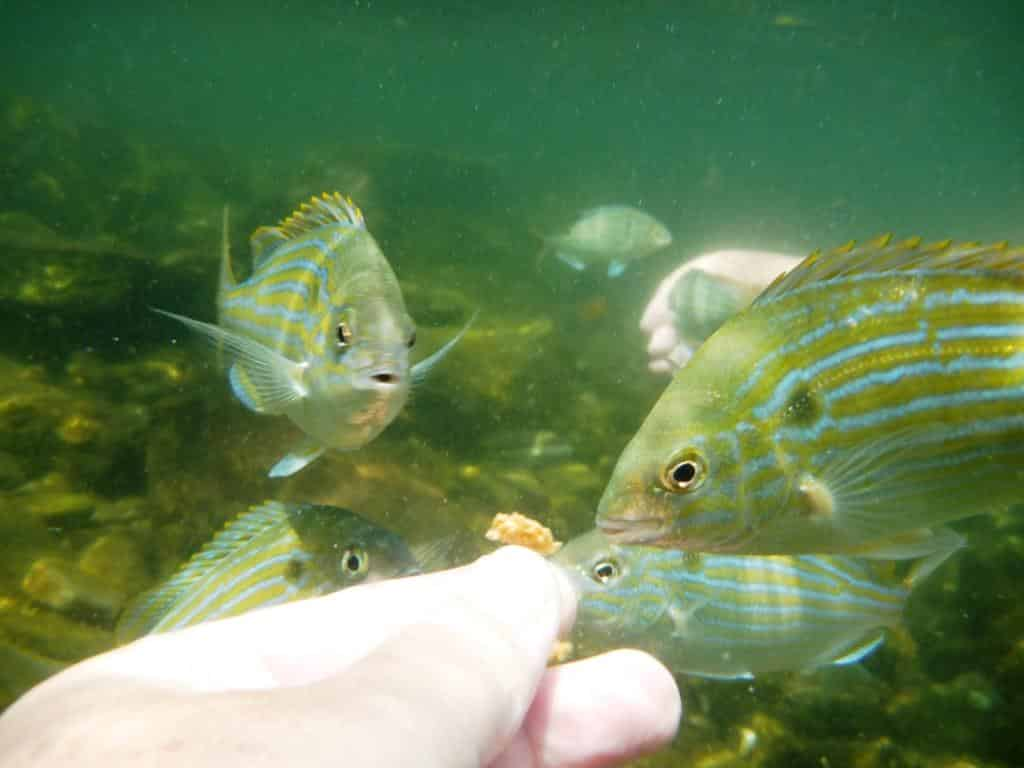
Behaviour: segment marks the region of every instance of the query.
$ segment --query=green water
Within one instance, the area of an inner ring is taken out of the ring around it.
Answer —
[[[119,604],[170,571],[245,505],[270,497],[345,504],[417,541],[457,531],[476,543],[494,512],[520,510],[542,519],[563,539],[587,529],[612,465],[665,383],[648,371],[638,316],[658,281],[683,259],[717,247],[754,247],[798,253],[880,233],[1024,242],[1024,85],[1019,58],[1024,13],[1013,4],[706,2],[688,3],[446,4],[444,9],[396,3],[254,3],[143,12],[90,4],[0,3],[5,39],[0,56],[0,542],[0,694],[5,704],[50,668],[107,648]],[[1014,727],[1024,707],[1024,613],[1019,604],[1024,528],[1020,515],[966,522],[971,544],[913,595],[907,627],[858,669],[770,677],[752,684],[681,680],[688,719],[674,747],[649,764],[812,766],[1007,766],[1024,764],[1024,740]],[[364,450],[322,461],[289,480],[271,483],[264,475],[293,429],[242,410],[201,344],[146,308],[153,305],[212,321],[221,205],[233,206],[232,243],[243,265],[251,229],[278,220],[308,195],[335,188],[354,196],[401,280],[424,350],[436,349],[479,306],[478,324],[387,431]],[[639,204],[671,228],[676,243],[613,280],[538,258],[537,233],[562,229],[582,208],[605,203]],[[534,462],[523,451],[537,430],[554,431],[574,452]],[[744,727],[757,733],[757,747],[742,763],[736,753]],[[39,582],[39,574],[68,574],[67,594]]]

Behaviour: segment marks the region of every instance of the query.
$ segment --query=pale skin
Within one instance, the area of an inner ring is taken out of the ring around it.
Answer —
[[[508,546],[465,567],[412,578],[387,581],[145,639],[81,663],[37,686],[0,717],[0,750],[7,768],[66,766],[192,766],[196,768],[365,765],[452,768],[473,767],[612,766],[655,750],[673,739],[681,714],[681,700],[671,673],[653,657],[625,649],[550,669],[545,665],[553,640],[572,623],[577,595],[560,571],[535,553]]]

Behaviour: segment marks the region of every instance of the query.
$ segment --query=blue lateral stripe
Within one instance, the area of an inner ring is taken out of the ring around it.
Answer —
[[[292,555],[286,553],[267,557],[266,553],[280,547],[291,533],[277,536],[262,546],[252,546],[246,554],[245,558],[232,565],[232,571],[240,569],[229,581],[217,583],[225,577],[222,570],[214,570],[200,582],[196,584],[191,598],[185,601],[165,618],[173,622],[172,626],[193,623],[195,616],[204,614],[211,605],[215,605],[237,588],[239,584],[257,574],[285,565]],[[178,618],[173,618],[176,613]]]
[[[884,371],[875,371],[851,380],[828,392],[823,399],[825,404],[829,406],[844,398],[862,394],[871,387],[891,384],[904,378],[913,378],[931,375],[956,374],[989,370],[1007,370],[1024,366],[1024,353],[1017,353],[1007,357],[985,357],[965,355],[948,362],[926,360],[894,367]]]
[[[792,370],[783,377],[776,386],[772,395],[766,403],[755,408],[753,412],[756,418],[765,419],[783,408],[797,385],[811,380],[832,368],[845,364],[859,357],[914,344],[924,343],[928,337],[927,332],[919,330],[888,335],[851,345],[821,359],[806,367]]]
[[[260,303],[259,298],[245,297],[239,297],[232,300],[232,308],[244,309],[248,313],[252,313],[258,317],[276,319],[302,326],[309,332],[315,325],[315,319],[305,310],[296,310],[289,307],[275,304],[267,305]],[[231,321],[255,322],[248,319],[235,316]]]
[[[929,310],[943,307],[967,305],[976,306],[986,306],[998,304],[1020,305],[1024,303],[1024,292],[1020,291],[1008,290],[978,292],[970,289],[958,288],[951,291],[937,291],[926,296],[923,305],[924,310]]]
[[[747,380],[737,388],[736,396],[741,399],[755,386],[765,371],[777,360],[819,342],[838,330],[849,332],[851,322],[856,322],[880,315],[901,314],[906,311],[910,303],[910,296],[899,301],[893,302],[879,302],[859,307],[851,313],[849,318],[841,322],[827,320],[795,340],[781,345],[768,353],[756,364]]]

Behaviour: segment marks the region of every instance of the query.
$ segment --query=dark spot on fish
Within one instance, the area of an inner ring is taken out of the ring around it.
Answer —
[[[304,564],[300,560],[292,558],[287,564],[285,576],[290,581],[298,581],[303,575],[305,568]]]
[[[385,372],[374,374],[370,377],[378,383],[387,384],[393,383],[397,381],[397,376],[391,373]]]
[[[798,424],[808,424],[820,418],[822,408],[819,398],[805,386],[797,389],[790,398],[785,407],[783,414],[785,421]]]

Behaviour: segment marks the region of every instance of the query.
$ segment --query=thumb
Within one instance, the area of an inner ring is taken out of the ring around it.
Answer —
[[[364,658],[331,678],[304,688],[307,706],[319,697],[337,713],[339,702],[353,702],[352,713],[345,713],[343,741],[348,757],[356,745],[365,745],[364,762],[378,765],[481,766],[499,754],[519,729],[539,685],[553,641],[572,623],[576,594],[560,571],[538,555],[518,547],[506,547],[466,568],[448,595],[421,619],[390,636]]]

